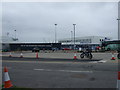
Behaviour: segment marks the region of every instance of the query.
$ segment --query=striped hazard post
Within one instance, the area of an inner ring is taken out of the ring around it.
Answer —
[[[118,75],[117,86],[118,90],[120,90],[120,72],[119,70]]]
[[[10,77],[9,76],[7,67],[4,67],[4,88],[9,88],[13,86],[10,80]]]

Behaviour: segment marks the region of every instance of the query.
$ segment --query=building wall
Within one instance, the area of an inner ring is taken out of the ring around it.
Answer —
[[[76,37],[75,42],[75,44],[100,44],[100,42],[101,44],[100,39],[105,39],[105,37],[99,36],[88,36],[86,37]],[[74,44],[74,40],[72,38],[72,40],[69,38],[65,39],[63,39],[58,41],[59,43],[66,44]],[[107,38],[108,38],[108,37],[107,36]],[[72,41],[72,42],[71,43],[71,41]]]
[[[9,50],[10,48],[9,43],[19,42],[18,41],[18,39],[15,40],[14,38],[7,36],[0,36],[0,50]]]

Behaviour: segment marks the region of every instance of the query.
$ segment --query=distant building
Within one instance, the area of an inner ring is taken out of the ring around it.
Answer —
[[[58,40],[58,43],[46,43],[36,42],[38,43],[32,42],[19,42],[19,40],[8,36],[2,36],[2,38],[0,38],[1,40],[0,39],[1,43],[0,50],[4,49],[13,50],[31,50],[36,47],[40,49],[41,51],[44,47],[44,49],[48,49],[50,50],[54,48],[57,49],[68,48],[73,49],[74,47],[74,42],[73,38],[71,39],[72,38],[61,39],[63,40]],[[101,41],[106,40],[111,40],[111,39],[110,37],[94,36],[87,36],[85,37],[76,37],[75,40],[75,48],[79,49],[81,46],[81,48],[87,45],[91,46],[93,50],[94,49],[96,49],[94,48],[101,45]]]
[[[1,40],[1,45],[0,46],[1,46],[0,50],[6,51],[10,51],[8,50],[12,51],[19,50],[17,51],[28,50],[33,50],[35,48],[39,48],[39,50],[54,50],[52,49],[57,50],[61,49],[61,43],[48,43],[34,42],[19,42],[19,40],[8,36],[2,36],[2,38],[0,38]]]
[[[13,38],[8,36],[0,36],[0,50],[5,49],[9,49],[9,45],[10,43],[14,43],[18,42],[18,39],[17,38]]]
[[[75,39],[75,43],[76,45],[81,44],[100,44],[102,42],[99,40],[111,40],[111,38],[110,37],[96,36],[87,36],[85,37],[76,37]],[[58,41],[58,42],[63,44],[61,45],[74,44],[74,39],[72,38],[73,39],[69,38],[64,39]]]
[[[76,47],[83,47],[84,45],[88,45],[92,47],[93,48],[97,47],[95,46],[100,46],[101,45],[101,41],[106,40],[111,40],[111,38],[110,37],[96,36],[88,36],[84,37],[76,37],[75,39],[75,43]],[[72,47],[70,46],[74,45],[74,38],[65,38],[67,39],[62,39],[57,42],[60,43],[61,43],[63,47]]]

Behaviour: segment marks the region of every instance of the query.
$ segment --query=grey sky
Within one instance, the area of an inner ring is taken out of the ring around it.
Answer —
[[[69,2],[59,2],[57,3],[53,2],[47,3],[49,2],[41,3],[43,2],[36,3],[38,2],[32,3],[34,2],[29,2],[17,3],[9,2],[7,3],[3,3],[3,8],[2,6],[3,13],[2,17],[3,29],[3,35],[5,35],[8,31],[10,34],[10,36],[14,36],[14,31],[16,28],[17,32],[17,37],[18,37],[20,41],[25,41],[34,42],[32,41],[39,42],[37,41],[44,42],[53,42],[54,40],[55,32],[55,25],[53,24],[57,23],[57,39],[68,38],[72,37],[71,36],[71,31],[73,31],[73,23],[77,24],[76,25],[76,37],[89,36],[108,36],[114,38],[112,39],[117,39],[117,20],[116,20],[118,17],[118,7],[117,2],[75,2],[77,3]]]

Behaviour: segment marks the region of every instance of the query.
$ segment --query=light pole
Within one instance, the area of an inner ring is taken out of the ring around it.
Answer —
[[[56,44],[57,36],[56,30],[57,24],[54,24],[55,26],[55,42]]]
[[[73,24],[74,28],[74,51],[75,49],[75,25],[77,24]]]
[[[72,38],[73,32],[71,30],[71,47],[72,45],[72,40],[73,36]]]
[[[15,40],[16,38],[16,30],[14,30],[15,32]]]
[[[119,21],[120,19],[116,19],[118,20],[118,40],[120,40],[120,36],[119,33],[120,35],[119,25]]]

